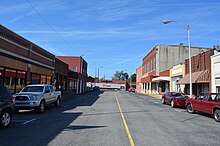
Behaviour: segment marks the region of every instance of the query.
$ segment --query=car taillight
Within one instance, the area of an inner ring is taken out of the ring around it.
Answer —
[[[14,104],[15,102],[14,96],[11,96],[11,103]]]

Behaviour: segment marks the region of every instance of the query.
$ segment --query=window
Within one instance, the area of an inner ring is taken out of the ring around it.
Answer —
[[[51,86],[49,86],[51,92],[54,92],[54,88]]]
[[[16,70],[14,70],[6,69],[5,72],[5,85],[11,92],[12,93],[16,92],[15,91],[16,77]]]
[[[74,66],[73,69],[74,72],[77,72],[77,66]]]
[[[45,89],[45,93],[49,91],[48,90],[50,91],[49,86],[46,86]]]
[[[40,82],[40,75],[36,74],[32,74],[31,79],[31,83],[34,84],[39,84]]]
[[[16,92],[18,92],[23,88],[25,87],[26,79],[26,72],[21,71],[17,71],[16,86]]]
[[[4,68],[1,68],[0,66],[0,85],[4,84],[3,83],[4,72]]]
[[[47,76],[47,84],[51,84],[52,80],[51,82],[51,76]]]
[[[45,75],[41,75],[41,84],[46,84],[47,83],[46,80],[46,76]]]

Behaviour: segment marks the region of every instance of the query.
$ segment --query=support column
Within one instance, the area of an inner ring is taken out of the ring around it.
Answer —
[[[76,93],[79,94],[79,79],[77,79],[76,84]]]
[[[149,82],[149,94],[151,94],[152,93],[151,82]]]
[[[80,78],[80,93],[82,93],[82,80]]]

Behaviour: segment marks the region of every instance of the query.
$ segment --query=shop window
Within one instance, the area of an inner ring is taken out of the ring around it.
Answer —
[[[39,84],[40,82],[40,75],[36,74],[32,74],[31,77],[31,84]]]
[[[51,78],[51,76],[47,76],[47,84],[51,84],[52,83]]]
[[[41,75],[41,84],[46,84],[47,83],[46,79],[47,79],[45,75]]]
[[[23,88],[25,87],[26,79],[26,72],[21,71],[17,71],[16,87],[16,92],[18,92]]]
[[[1,68],[0,66],[0,85],[4,84],[3,83],[4,72],[4,68]]]
[[[12,92],[10,93],[15,93],[15,89],[16,77],[16,70],[14,70],[6,69],[5,72],[5,86]]]
[[[220,93],[220,86],[216,86],[216,92],[219,93]]]

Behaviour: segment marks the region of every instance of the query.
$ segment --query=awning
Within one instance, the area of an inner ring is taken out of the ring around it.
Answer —
[[[211,77],[210,72],[209,70],[205,70],[199,77],[196,82],[199,83],[209,83],[211,81]]]
[[[192,83],[208,83],[210,79],[210,74],[209,70],[204,70],[206,71],[193,72],[192,75]],[[190,80],[189,82],[189,74],[188,74],[184,76],[181,80],[176,83],[178,84],[189,84]]]
[[[166,76],[162,76],[154,78],[153,77],[152,82],[168,81],[170,81],[170,77]]]

